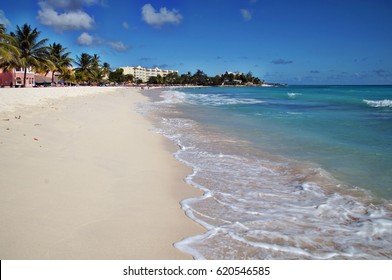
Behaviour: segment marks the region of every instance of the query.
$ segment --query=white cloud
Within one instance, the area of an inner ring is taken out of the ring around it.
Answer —
[[[129,26],[127,22],[125,20],[122,24],[123,28],[128,29],[129,29]]]
[[[91,35],[86,32],[84,32],[77,38],[77,42],[79,45],[90,46],[94,44],[95,38]]]
[[[99,46],[106,45],[110,47],[112,49],[119,52],[126,52],[129,48],[129,46],[125,45],[123,42],[119,41],[108,41],[98,37],[99,36],[93,36],[86,32],[83,32],[77,39],[77,43],[82,46]]]
[[[179,24],[181,21],[183,17],[179,12],[179,11],[175,9],[169,10],[165,7],[161,8],[158,13],[151,4],[145,4],[142,8],[142,17],[143,19],[146,23],[155,27],[160,27],[165,24]]]
[[[56,31],[61,32],[67,30],[85,30],[92,29],[94,25],[94,19],[89,15],[78,7],[81,5],[85,4],[92,4],[96,2],[95,0],[68,0],[70,1],[64,0],[57,1],[51,0],[38,2],[41,8],[38,12],[37,19],[44,25],[53,27]],[[55,8],[62,8],[66,10],[62,13],[56,11]]]
[[[240,11],[242,16],[245,21],[250,21],[252,19],[252,15],[250,11],[247,9],[241,9]]]
[[[126,52],[129,48],[129,47],[125,45],[125,44],[120,41],[110,41],[106,43],[113,49],[119,52]]]
[[[5,15],[4,11],[2,10],[0,10],[0,23],[4,24],[4,26],[9,27],[11,26],[11,22],[9,20]]]

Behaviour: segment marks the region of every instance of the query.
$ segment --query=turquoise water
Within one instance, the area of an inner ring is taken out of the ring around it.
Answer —
[[[372,191],[374,195],[388,199],[392,199],[392,87],[384,86],[371,87],[358,86],[350,87],[346,86],[298,87],[281,88],[223,88],[191,89],[185,90],[187,102],[203,108],[205,117],[192,114],[194,118],[203,122],[216,125],[232,134],[250,141],[256,146],[266,151],[302,161],[307,161],[318,164],[339,179],[352,186],[357,186]]]
[[[189,237],[175,244],[177,248],[191,254],[198,259],[392,259],[392,87],[334,87],[330,86],[310,87],[297,86],[281,88],[211,88],[177,89],[145,92],[152,99],[143,107],[155,120],[157,131],[175,142],[181,149],[173,155],[179,160],[193,168],[193,172],[184,180],[204,192],[203,196],[184,200],[180,203],[186,214],[206,228],[205,234]]]

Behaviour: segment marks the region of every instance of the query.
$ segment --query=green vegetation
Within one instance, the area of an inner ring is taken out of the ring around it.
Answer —
[[[157,77],[150,77],[148,84],[158,84],[181,85],[188,85],[211,86],[219,86],[224,85],[228,86],[247,85],[260,85],[264,82],[258,78],[253,76],[251,72],[246,74],[240,73],[226,73],[221,75],[217,75],[213,77],[210,77],[201,70],[197,70],[193,75],[189,72],[180,76],[176,73],[169,73],[166,77],[162,77],[158,75]]]
[[[49,57],[53,64],[54,64],[54,68],[52,72],[52,83],[54,83],[54,75],[56,71],[60,73],[61,73],[62,76],[67,74],[71,76],[71,72],[70,68],[72,65],[73,59],[68,56],[72,53],[66,52],[66,48],[65,48],[60,44],[53,43],[52,45],[49,45]]]
[[[15,38],[7,34],[6,33],[6,29],[4,25],[0,23],[0,65],[5,65],[3,64],[9,63],[19,57],[20,53],[18,49],[15,45],[16,45],[16,41]]]
[[[114,71],[109,73],[109,81],[116,83],[123,83],[125,80],[125,75],[123,73],[123,69],[119,68]]]
[[[23,85],[26,85],[26,79],[27,71],[30,67],[37,73],[47,74],[52,71],[51,81],[54,83],[54,77],[55,73],[59,73],[61,79],[67,82],[77,82],[90,85],[99,83],[110,73],[110,66],[107,62],[100,66],[100,57],[95,54],[92,56],[83,52],[80,57],[76,56],[76,60],[71,58],[71,53],[59,43],[55,43],[47,45],[48,39],[40,39],[41,32],[25,23],[22,27],[17,26],[16,31],[8,34],[4,25],[0,23],[0,68],[9,71],[15,68],[19,68],[24,69],[24,74]],[[72,70],[73,62],[77,67]]]
[[[100,62],[100,58],[96,53],[92,56],[86,53],[82,53],[81,56],[76,56],[75,64],[78,66],[74,68],[75,74],[75,78],[76,82],[89,85],[96,85],[103,81],[104,78],[110,70],[110,66],[108,63],[104,63],[101,67]]]
[[[264,82],[258,78],[253,76],[251,72],[246,74],[240,73],[226,73],[221,75],[217,75],[213,77],[210,77],[201,70],[197,70],[197,72],[193,74],[189,72],[180,76],[176,73],[170,73],[164,77],[160,75],[149,77],[147,84],[154,85],[164,84],[169,85],[187,85],[210,86],[237,86],[242,85],[255,86],[260,85]],[[109,81],[119,83],[128,82],[133,82],[134,77],[127,79],[127,75],[123,75],[123,69],[121,68],[114,71],[109,74]],[[142,83],[142,80],[137,80],[136,83]]]
[[[6,71],[16,68],[20,68],[24,69],[24,74],[23,85],[26,85],[26,76],[28,68],[32,68],[35,72],[47,74],[52,71],[51,80],[53,84],[55,73],[59,73],[62,80],[66,82],[78,83],[86,85],[96,85],[107,81],[120,84],[125,83],[142,83],[141,79],[136,79],[131,75],[124,75],[123,70],[119,69],[112,71],[109,63],[105,62],[101,64],[100,58],[97,54],[91,55],[87,53],[83,53],[75,59],[70,58],[71,53],[59,43],[55,43],[47,45],[48,39],[40,39],[41,32],[25,23],[22,27],[17,26],[16,32],[8,34],[4,25],[0,23],[0,67]],[[230,86],[241,85],[259,85],[264,82],[258,78],[253,76],[251,72],[246,74],[240,73],[231,73],[227,72],[221,75],[210,77],[201,70],[197,70],[194,74],[190,72],[179,76],[177,73],[170,73],[164,76],[149,77],[148,84],[190,85],[209,86],[217,86],[226,85]],[[77,66],[72,70],[72,65]]]
[[[16,33],[11,33],[10,35],[15,38],[15,47],[19,50],[20,54],[19,58],[14,58],[9,64],[14,67],[23,68],[24,72],[23,85],[26,85],[26,80],[27,70],[30,66],[38,70],[45,69],[49,69],[51,70],[55,68],[53,63],[49,57],[49,47],[45,45],[49,39],[43,39],[39,40],[40,32],[36,28],[32,29],[30,25],[25,24],[21,27],[17,26]]]

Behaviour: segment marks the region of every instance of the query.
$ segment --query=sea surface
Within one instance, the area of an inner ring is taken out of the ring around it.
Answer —
[[[157,131],[176,143],[180,149],[173,155],[179,160],[193,168],[193,172],[184,180],[204,192],[204,196],[183,200],[181,204],[187,215],[205,227],[205,234],[186,238],[174,245],[179,249],[191,254],[197,259],[392,259],[392,86],[293,86],[280,88],[264,87],[219,87],[184,89],[166,89],[159,91],[144,91],[151,101],[142,105],[143,109],[155,122]]]

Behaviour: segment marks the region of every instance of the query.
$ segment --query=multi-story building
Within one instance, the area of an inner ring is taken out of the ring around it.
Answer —
[[[135,80],[141,80],[144,82],[148,82],[149,78],[152,77],[156,77],[159,75],[163,77],[165,77],[170,73],[178,73],[178,70],[163,70],[156,67],[157,68],[146,68],[139,66],[135,67],[131,67],[127,66],[126,67],[122,67],[120,68],[124,70],[123,74],[126,75],[130,74],[133,75]]]
[[[5,71],[2,69],[0,69],[0,87],[8,86],[11,87],[18,87],[23,86],[24,73],[24,69],[22,68],[13,68],[13,69],[9,71]],[[29,67],[28,69],[27,67],[26,78],[26,83],[25,87],[33,87],[35,84],[35,74],[33,70]]]

